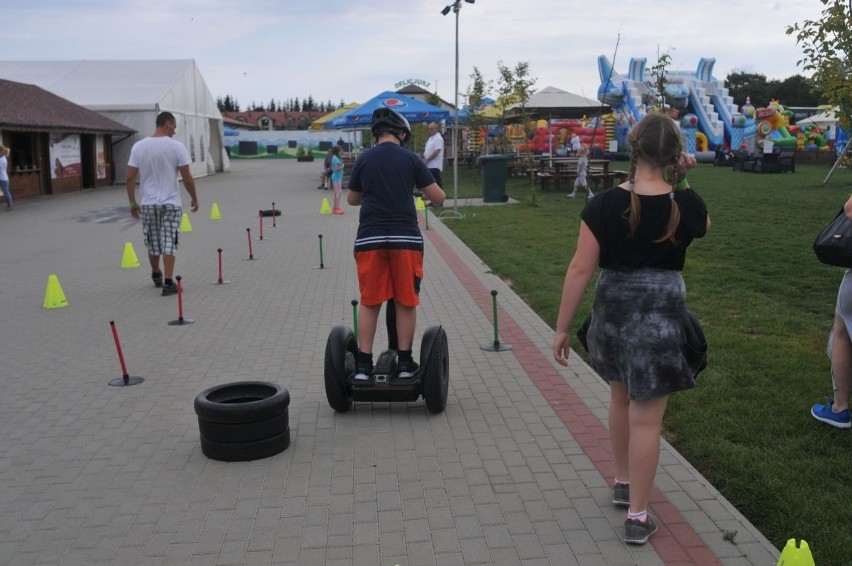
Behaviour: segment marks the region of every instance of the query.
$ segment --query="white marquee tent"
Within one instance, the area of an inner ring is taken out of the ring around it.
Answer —
[[[176,116],[178,123],[175,138],[186,146],[192,159],[191,170],[193,176],[200,177],[227,169],[227,159],[224,149],[222,116],[194,60],[80,61],[0,61],[0,78],[38,86],[50,92],[112,119],[137,131],[132,137],[116,140],[113,144],[113,155],[116,168],[116,182],[123,182],[126,175],[126,166],[133,143],[154,133],[156,114],[167,110]]]

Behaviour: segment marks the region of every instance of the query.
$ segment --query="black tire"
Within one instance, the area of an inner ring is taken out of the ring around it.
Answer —
[[[434,326],[427,329],[423,337],[421,351],[421,368],[423,372],[422,385],[424,401],[428,410],[432,413],[441,413],[446,406],[448,397],[449,371],[449,362],[447,338],[446,334],[440,326]]]
[[[337,412],[347,412],[352,404],[352,392],[347,382],[350,375],[354,375],[355,365],[355,357],[358,350],[357,341],[352,330],[343,325],[337,325],[332,330],[326,343],[324,370],[325,391],[329,405]]]
[[[269,419],[279,415],[289,406],[290,399],[289,392],[283,387],[269,382],[251,381],[229,383],[212,387],[201,392],[195,399],[194,407],[199,419],[210,422],[231,424],[238,423],[252,423]]]
[[[252,442],[228,443],[217,442],[201,437],[201,446],[203,454],[211,459],[230,462],[255,460],[272,456],[285,450],[290,445],[290,431],[289,427],[277,436]]]
[[[277,436],[289,427],[289,411],[285,408],[280,414],[268,419],[247,423],[220,423],[207,421],[199,418],[199,428],[201,437],[213,442],[224,443],[241,443],[258,441]]]

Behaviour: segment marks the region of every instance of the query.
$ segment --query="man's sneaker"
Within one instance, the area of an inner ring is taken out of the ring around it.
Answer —
[[[162,272],[158,272],[156,273],[152,273],[151,278],[152,276],[153,283],[156,288],[161,288],[163,285],[163,276]]]
[[[411,360],[404,361],[400,360],[398,365],[399,373],[399,378],[412,378],[418,369],[419,368],[418,364]]]
[[[828,399],[825,404],[815,404],[811,410],[811,415],[817,420],[835,427],[843,429],[847,429],[852,428],[852,417],[848,408],[839,412],[834,412],[832,409],[833,399]]]
[[[576,194],[574,193],[570,194],[565,194],[566,198],[576,198]]]
[[[630,487],[628,483],[616,483],[613,488],[612,503],[617,506],[629,507],[630,501],[629,495],[630,493]]]
[[[173,295],[178,293],[177,285],[174,283],[170,284],[164,284],[162,287],[162,296],[168,296]]]
[[[368,362],[356,362],[356,367],[354,379],[357,381],[368,381],[371,379],[371,375],[373,371],[373,367],[372,363]]]
[[[637,520],[627,519],[625,522],[625,537],[624,542],[628,544],[642,545],[646,543],[651,535],[657,531],[658,527],[656,518],[648,511],[647,522],[642,522]]]
[[[342,215],[344,214],[344,210],[340,208],[334,208],[332,212],[337,215]]]

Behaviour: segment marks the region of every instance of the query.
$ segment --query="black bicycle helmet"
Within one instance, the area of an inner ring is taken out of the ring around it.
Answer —
[[[390,131],[403,145],[411,136],[412,132],[409,124],[406,118],[391,108],[383,107],[374,110],[371,120],[371,134],[374,139],[378,138],[382,133]],[[404,140],[401,134],[405,134]]]

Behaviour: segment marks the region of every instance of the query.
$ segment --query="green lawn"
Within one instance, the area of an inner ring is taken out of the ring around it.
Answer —
[[[706,201],[714,225],[706,238],[693,242],[684,272],[690,308],[701,318],[710,346],[709,365],[695,390],[672,396],[665,422],[665,437],[780,549],[788,538],[805,538],[809,543],[819,566],[852,565],[852,432],[823,425],[809,415],[810,406],[830,394],[830,364],[824,352],[842,269],[819,264],[810,248],[816,235],[841,207],[852,190],[852,171],[837,170],[828,185],[821,185],[830,165],[799,165],[795,174],[751,174],[704,164],[690,172],[690,182]],[[566,190],[534,195],[527,178],[510,178],[506,191],[521,204],[489,207],[459,207],[465,218],[445,222],[551,326],[555,324],[563,276],[574,251],[583,199],[565,199]],[[482,196],[478,169],[459,167],[459,197]],[[591,307],[590,289],[573,325],[574,331]],[[452,169],[443,173],[452,205]],[[626,169],[627,163],[614,162],[612,169]]]

